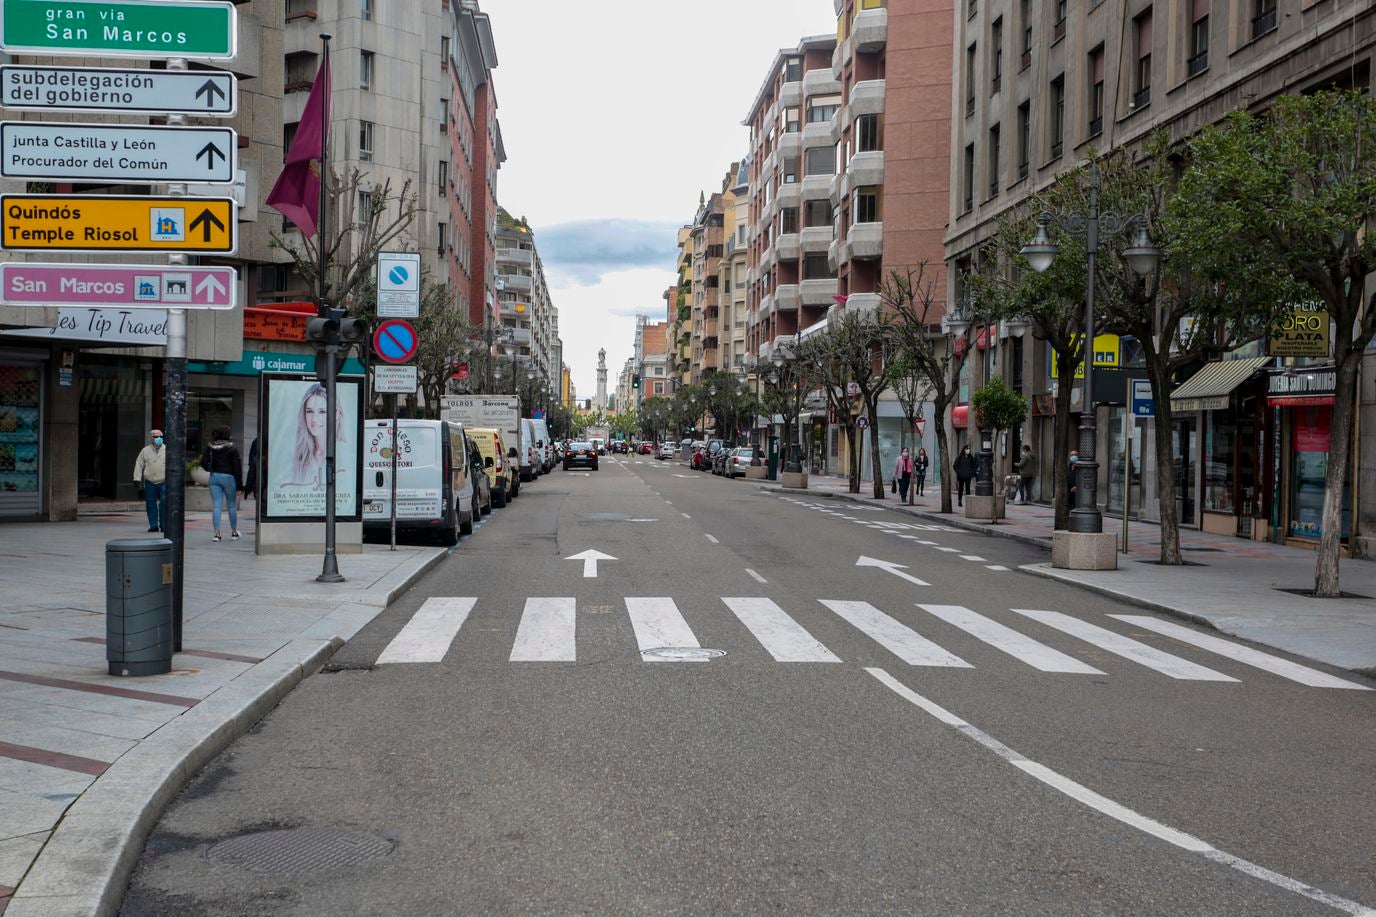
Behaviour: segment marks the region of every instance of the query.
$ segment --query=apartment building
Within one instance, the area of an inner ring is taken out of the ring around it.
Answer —
[[[668,323],[663,322],[653,323],[646,322],[640,326],[640,355],[639,364],[640,384],[639,393],[641,399],[656,397],[671,397],[674,388],[669,378]]]
[[[536,379],[551,390],[557,386],[562,365],[562,345],[558,338],[557,321],[546,277],[536,244],[535,233],[524,220],[518,220],[499,207],[494,242],[494,255],[497,272],[496,278],[498,325],[510,334],[510,338],[499,342],[500,353],[509,357],[514,356],[526,373],[535,373]]]
[[[0,449],[0,521],[75,521],[80,503],[100,501],[110,506],[137,499],[130,472],[150,428],[164,425],[166,313],[150,310],[122,317],[117,309],[99,314],[99,323],[87,309],[0,307],[0,416],[12,420]],[[283,221],[263,202],[282,166],[284,24],[281,2],[253,1],[236,4],[240,48],[234,61],[205,67],[234,73],[240,82],[238,115],[213,122],[238,131],[237,169],[243,174],[234,187],[191,187],[192,195],[234,195],[239,201],[236,254],[231,257],[204,257],[197,261],[232,266],[238,271],[238,301],[251,304],[278,287],[287,272],[279,266],[285,256],[270,243]],[[198,456],[212,428],[229,424],[239,442],[249,442],[256,427],[256,370],[243,351],[257,342],[245,343],[244,311],[188,310],[187,456]],[[6,255],[9,260],[166,264],[166,257],[43,253]],[[54,194],[166,194],[167,186],[53,182]],[[121,67],[149,65],[132,59],[82,59],[0,54],[3,63]],[[30,113],[4,110],[5,119],[144,124],[161,118]],[[3,181],[0,190],[15,193],[40,190],[20,181]]]
[[[686,385],[692,383],[693,349],[693,304],[691,299],[693,288],[693,234],[691,225],[679,228],[677,236],[677,285],[666,292],[666,307],[670,329],[670,373],[679,385]]]
[[[692,307],[690,380],[695,384],[701,382],[704,376],[720,369],[721,262],[724,253],[725,195],[717,191],[709,196],[703,195],[691,226],[692,252],[690,299]]]
[[[725,248],[721,264],[720,300],[721,306],[720,336],[721,342],[721,369],[733,372],[745,369],[747,350],[746,343],[747,307],[746,280],[748,271],[746,238],[749,226],[749,172],[745,159],[733,165],[733,173],[728,175],[724,188],[724,212]]]
[[[1098,150],[1133,149],[1161,129],[1177,141],[1243,107],[1261,111],[1280,95],[1334,87],[1372,91],[1376,6],[1291,0],[1134,0],[1121,4],[1034,0],[965,0],[955,19],[959,70],[953,93],[950,222],[946,245],[949,296],[959,296],[959,275],[973,267],[976,250],[997,228],[997,219]],[[1216,396],[1180,405],[1172,438],[1179,489],[1177,504],[1183,524],[1248,537],[1315,539],[1294,469],[1314,466],[1315,454],[1298,461],[1289,445],[1300,420],[1282,399],[1268,398],[1267,381],[1282,369],[1259,366],[1257,375]],[[1025,430],[1013,431],[1033,443],[1045,457],[1051,455],[1050,381],[1042,342],[1012,340],[997,341],[976,365],[977,374],[1002,373],[1031,397],[1034,415]],[[1101,501],[1110,512],[1122,512],[1122,424],[1128,369],[1096,371],[1095,401],[1100,433]],[[1130,500],[1148,518],[1155,518],[1154,429],[1141,419],[1137,423],[1142,469]],[[1356,530],[1376,531],[1376,500],[1359,508]],[[1367,399],[1361,407],[1366,419],[1376,423],[1376,406]],[[1303,410],[1325,412],[1321,399],[1307,401]],[[1050,495],[1049,476],[1041,492]]]

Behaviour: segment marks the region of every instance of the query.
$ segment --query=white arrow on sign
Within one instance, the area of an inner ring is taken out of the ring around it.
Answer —
[[[584,578],[597,578],[597,565],[600,560],[616,560],[618,558],[590,549],[579,554],[573,555],[565,560],[583,561],[584,566],[583,573]]]
[[[861,556],[856,563],[856,567],[873,567],[883,569],[900,578],[919,586],[928,586],[930,583],[902,571],[907,569],[905,565],[863,556]]]
[[[224,294],[227,290],[214,275],[210,274],[198,283],[194,291],[199,295],[205,294],[207,290],[212,290],[217,294]]]

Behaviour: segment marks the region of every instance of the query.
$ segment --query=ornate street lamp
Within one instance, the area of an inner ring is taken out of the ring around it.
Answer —
[[[1079,442],[1079,460],[1076,466],[1076,497],[1068,525],[1069,531],[1083,533],[1102,533],[1102,517],[1097,507],[1097,488],[1098,466],[1096,459],[1097,432],[1093,391],[1093,345],[1095,330],[1094,300],[1100,231],[1113,235],[1136,228],[1137,233],[1132,246],[1124,250],[1123,255],[1129,266],[1138,276],[1145,277],[1156,271],[1163,253],[1153,244],[1148,231],[1149,217],[1145,214],[1120,215],[1110,212],[1100,213],[1098,208],[1099,176],[1097,165],[1091,163],[1088,215],[1046,212],[1041,214],[1034,239],[1022,247],[1021,252],[1035,271],[1043,272],[1051,266],[1060,249],[1050,238],[1047,227],[1053,223],[1086,242],[1087,272],[1083,362],[1084,380]]]

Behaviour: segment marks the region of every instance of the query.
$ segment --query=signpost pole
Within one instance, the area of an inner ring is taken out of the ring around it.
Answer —
[[[1123,482],[1124,495],[1123,503],[1122,538],[1122,553],[1127,554],[1129,549],[1129,523],[1131,487],[1131,456],[1133,417],[1131,410],[1125,410],[1123,414],[1123,441],[1124,445]]]
[[[397,545],[397,500],[398,484],[397,479],[399,462],[398,457],[399,450],[398,427],[398,403],[399,395],[392,393],[391,398],[392,428],[391,435],[391,481],[390,510],[391,518],[390,525],[391,533],[390,550],[395,552]]]
[[[172,626],[173,652],[180,652],[183,648],[185,559],[185,470],[186,460],[187,318],[185,309],[173,308],[168,310],[165,392],[166,433],[168,437],[166,482],[167,486],[166,529],[164,534],[173,543]],[[185,59],[175,58],[167,62],[168,71],[183,71],[189,69]],[[187,261],[185,254],[174,253],[167,256],[170,265],[185,265]],[[170,184],[169,197],[185,196],[185,184]],[[169,114],[168,125],[184,125],[185,116],[178,114]]]
[[[338,404],[337,381],[337,365],[338,343],[331,343],[326,349],[327,442],[326,447],[325,542],[322,572],[317,578],[318,582],[337,583],[346,581],[339,571],[336,550],[336,508],[337,408]],[[328,190],[330,175],[329,144],[329,124],[325,117],[330,105],[323,105],[322,111],[322,147],[320,166],[320,189],[317,234],[316,232],[319,306],[319,314],[326,317],[332,312],[326,301],[326,273],[328,265],[327,247],[328,221]],[[329,74],[329,51],[330,33],[322,33],[325,73]]]

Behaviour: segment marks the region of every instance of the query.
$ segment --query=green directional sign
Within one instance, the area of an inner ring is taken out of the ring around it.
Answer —
[[[237,20],[233,3],[216,0],[0,0],[0,49],[12,53],[43,53],[61,56],[104,57],[233,59],[237,49]]]

